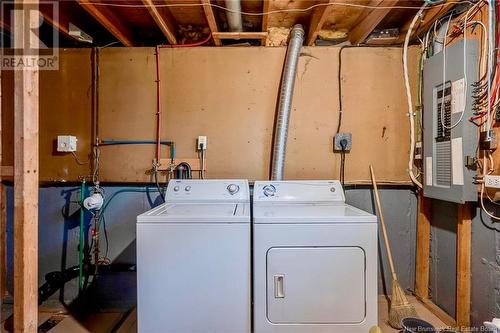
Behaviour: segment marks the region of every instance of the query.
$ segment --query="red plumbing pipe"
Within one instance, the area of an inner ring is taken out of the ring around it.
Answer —
[[[156,113],[157,119],[156,148],[156,163],[160,163],[160,157],[161,135],[161,90],[160,67],[160,48],[158,45],[156,48],[156,76],[157,98],[157,111]]]
[[[180,48],[193,47],[200,46],[206,43],[212,38],[212,34],[208,34],[207,38],[199,42],[194,43],[190,44],[166,45],[160,45],[156,46],[156,55],[155,53],[156,61],[156,72],[157,108],[156,114],[157,118],[156,147],[156,163],[159,163],[160,159],[161,135],[161,88],[160,65],[160,48]]]

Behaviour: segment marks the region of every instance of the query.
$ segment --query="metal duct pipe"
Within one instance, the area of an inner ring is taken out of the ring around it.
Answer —
[[[303,44],[305,34],[302,25],[296,24],[292,29],[287,51],[281,83],[277,117],[275,131],[272,158],[272,171],[271,180],[283,180],[284,171],[286,147],[289,121],[296,73],[298,60],[300,55],[300,51]]]
[[[227,9],[226,14],[228,22],[228,24],[230,32],[239,32],[243,31],[242,17],[241,10],[241,4],[240,0],[225,0],[225,6]]]

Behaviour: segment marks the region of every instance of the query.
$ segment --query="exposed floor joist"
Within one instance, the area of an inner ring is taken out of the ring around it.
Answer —
[[[317,38],[318,34],[326,20],[331,11],[334,6],[325,6],[327,5],[315,8],[314,12],[313,12],[309,26],[308,35],[306,41],[306,45],[310,46],[314,44]],[[328,3],[334,2],[334,0],[329,0]]]
[[[430,28],[434,22],[447,14],[449,9],[451,9],[456,3],[453,1],[447,0],[445,4],[431,8],[425,11],[424,15],[416,30],[412,31],[412,35],[410,37],[410,41],[414,38]],[[413,17],[406,22],[400,30],[400,35],[394,44],[400,44],[404,42],[407,33]]]
[[[52,13],[48,12],[47,5],[40,5],[39,9],[44,20],[50,24],[61,33],[68,37],[73,39],[78,40],[78,38],[74,36],[70,35],[69,31],[70,15],[64,12],[61,5],[59,8],[59,13],[57,18],[54,18]]]
[[[174,20],[172,16],[168,11],[168,8],[160,8],[156,7],[152,0],[142,0],[142,2],[145,6],[156,23],[170,44],[176,44],[178,43],[176,35],[176,30]]]
[[[216,19],[211,5],[210,4],[210,0],[201,0],[206,18],[207,21],[214,41],[215,46],[221,46],[222,44],[220,39],[215,36],[214,37],[214,33],[218,33],[219,32]]]
[[[99,6],[89,2],[86,0],[76,0],[81,6],[99,22],[112,34],[125,46],[134,46],[133,35],[131,30],[116,17],[111,10],[103,6]]]
[[[369,14],[364,17],[348,34],[348,38],[352,45],[356,45],[364,42],[366,39],[386,16],[387,16],[392,9],[391,7],[396,6],[399,0],[380,0],[376,7],[388,7],[381,9],[372,9]]]

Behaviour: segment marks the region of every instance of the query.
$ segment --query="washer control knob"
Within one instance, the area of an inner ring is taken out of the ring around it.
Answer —
[[[266,197],[271,197],[275,195],[276,189],[273,185],[267,185],[263,188],[263,192]]]
[[[175,192],[178,192],[180,188],[178,187],[180,186],[175,186],[174,189]]]
[[[331,192],[335,192],[336,190],[336,188],[335,187],[331,187],[330,190]]]
[[[234,184],[231,184],[227,186],[227,189],[231,195],[232,195],[236,194],[239,190],[240,189],[238,185]]]
[[[191,189],[191,185],[190,187],[189,185],[185,187],[185,191],[189,192]]]

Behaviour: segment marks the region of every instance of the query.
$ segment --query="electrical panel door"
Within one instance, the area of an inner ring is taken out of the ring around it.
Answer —
[[[423,149],[423,176],[424,196],[459,203],[477,200],[477,190],[473,180],[476,172],[470,162],[475,158],[478,138],[478,128],[469,120],[473,114],[472,105],[473,83],[478,80],[478,44],[476,40],[467,40],[466,44],[462,41],[455,43],[439,53],[426,60],[424,64],[424,77],[423,94],[424,98]]]

